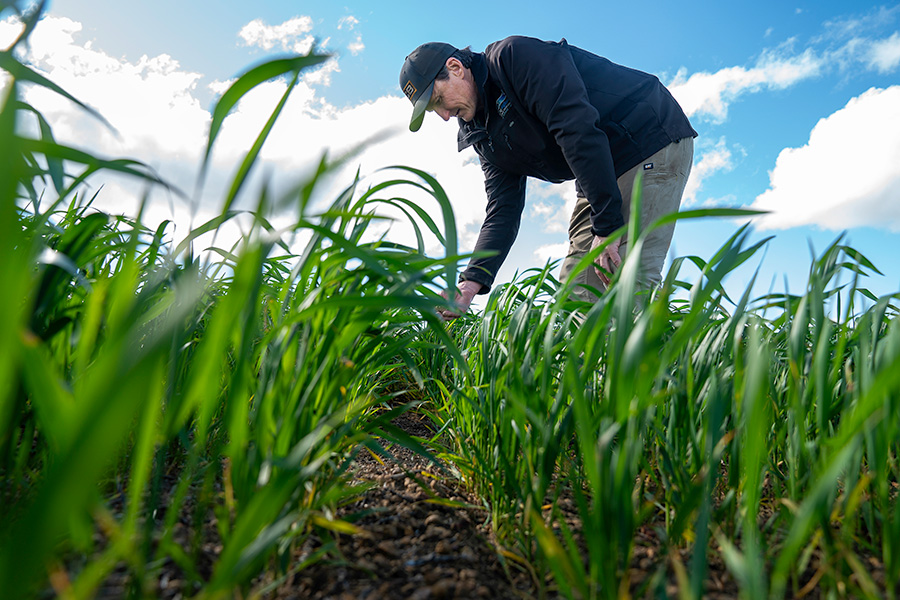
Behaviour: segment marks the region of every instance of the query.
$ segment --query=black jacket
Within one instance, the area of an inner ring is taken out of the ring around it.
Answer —
[[[514,36],[489,45],[483,54],[476,54],[471,67],[482,103],[472,123],[459,119],[458,150],[473,146],[482,162],[488,201],[485,220],[474,250],[495,252],[495,256],[473,259],[460,278],[484,284],[483,294],[488,291],[517,234],[524,204],[526,176],[557,183],[575,178],[577,190],[589,200],[592,210],[592,231],[597,235],[608,235],[624,224],[621,213],[622,198],[615,179],[673,141],[697,135],[679,105],[655,76],[615,64],[606,59],[567,44]]]

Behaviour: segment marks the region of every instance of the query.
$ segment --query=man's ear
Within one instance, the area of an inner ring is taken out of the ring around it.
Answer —
[[[461,74],[465,68],[459,59],[455,57],[449,57],[446,62],[445,65],[449,73],[457,75]]]

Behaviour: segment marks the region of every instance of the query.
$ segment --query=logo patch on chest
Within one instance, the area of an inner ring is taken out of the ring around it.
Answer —
[[[496,102],[498,114],[499,114],[501,118],[505,118],[508,111],[510,107],[510,102],[505,93],[501,93]]]

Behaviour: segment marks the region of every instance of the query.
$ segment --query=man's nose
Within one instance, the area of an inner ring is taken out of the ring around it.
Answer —
[[[449,109],[443,108],[438,108],[440,109],[436,109],[437,114],[445,121],[448,121],[451,115]]]

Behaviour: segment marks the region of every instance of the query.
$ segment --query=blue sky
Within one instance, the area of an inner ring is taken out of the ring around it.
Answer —
[[[472,153],[455,153],[455,126],[430,115],[419,134],[404,131],[410,106],[398,89],[397,74],[406,54],[421,42],[438,40],[478,50],[512,33],[569,42],[628,66],[656,74],[681,102],[699,134],[685,207],[754,206],[773,211],[757,224],[754,238],[772,235],[756,288],[759,295],[770,289],[800,291],[810,264],[810,244],[819,252],[841,233],[886,274],[868,282],[878,295],[900,290],[900,35],[900,4],[893,2],[661,2],[471,3],[467,6],[411,2],[159,1],[57,0],[36,32],[28,58],[36,67],[99,110],[120,130],[114,137],[72,107],[35,90],[27,99],[45,111],[62,139],[114,156],[130,155],[153,165],[163,176],[190,190],[215,95],[239,72],[265,57],[317,44],[336,56],[324,68],[308,77],[295,94],[265,152],[263,175],[288,183],[326,148],[336,153],[388,127],[397,134],[363,152],[355,165],[366,176],[389,164],[408,164],[435,173],[448,190],[463,231],[463,246],[471,249],[485,207],[481,175]],[[561,254],[573,188],[532,183],[522,231],[499,280]],[[200,203],[212,212],[218,181],[224,181],[284,87],[278,81],[249,97],[226,123],[207,193]],[[709,257],[738,226],[735,222],[708,220],[678,224],[672,252]],[[103,182],[109,210],[127,210],[126,196],[141,194],[124,181]],[[172,198],[154,194],[157,217],[183,219],[188,210]],[[740,294],[759,261],[732,276],[729,288]],[[16,27],[6,18],[0,21],[0,47]],[[348,184],[349,171],[335,177],[335,188]],[[410,232],[401,225],[391,234],[402,238]]]

